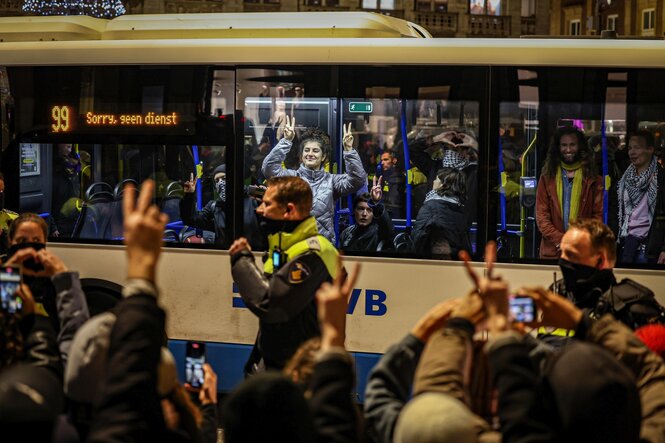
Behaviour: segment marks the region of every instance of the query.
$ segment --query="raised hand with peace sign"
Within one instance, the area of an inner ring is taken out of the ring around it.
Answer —
[[[321,342],[322,342],[321,349],[325,350],[331,347],[344,347],[345,335],[346,315],[348,300],[356,282],[361,268],[360,262],[355,265],[351,274],[347,275],[343,268],[341,256],[338,256],[337,269],[337,275],[332,284],[326,282],[322,284],[316,295],[318,315],[322,335]]]
[[[378,177],[374,176],[371,190],[370,195],[372,200],[374,204],[378,204],[382,199],[383,190],[382,189],[383,176]]]
[[[347,125],[343,125],[343,137],[342,139],[343,143],[343,147],[345,151],[349,151],[353,150],[353,146],[354,138],[352,132],[352,123],[350,122],[347,129]]]
[[[295,137],[295,127],[296,123],[295,116],[290,118],[287,114],[284,120],[283,132],[284,136],[288,141],[292,141]]]

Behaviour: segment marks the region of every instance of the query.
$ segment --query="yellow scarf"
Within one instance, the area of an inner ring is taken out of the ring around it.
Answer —
[[[567,164],[561,161],[561,167],[557,168],[556,179],[556,188],[557,196],[561,212],[562,218],[564,213],[563,206],[563,193],[562,168],[568,171],[575,171],[573,180],[569,216],[568,222],[576,220],[578,215],[582,188],[583,172],[581,169],[582,163],[578,161],[572,164]]]

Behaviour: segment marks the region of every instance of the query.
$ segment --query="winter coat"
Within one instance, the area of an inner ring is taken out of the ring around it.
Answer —
[[[282,168],[282,164],[292,146],[292,142],[283,137],[263,161],[262,170],[263,175],[267,178],[278,176],[297,176],[306,180],[311,185],[313,196],[313,204],[311,214],[316,219],[319,233],[335,244],[334,217],[334,207],[336,199],[350,194],[358,190],[367,183],[367,175],[363,168],[359,154],[354,150],[344,151],[343,155],[348,173],[342,174],[331,174],[323,169],[315,170],[308,169],[302,165],[296,170]]]
[[[540,247],[540,258],[557,259],[560,255],[558,247],[564,234],[563,214],[559,204],[556,188],[556,177],[541,176],[538,184],[536,198],[536,221],[542,236]],[[584,177],[582,183],[582,192],[578,214],[578,219],[593,219],[602,220],[603,210],[603,193],[602,180],[600,176],[594,177]]]
[[[427,200],[419,212],[412,234],[415,252],[427,256],[431,255],[438,258],[456,258],[460,250],[470,251],[471,247],[468,235],[468,215],[465,211],[463,206],[436,196]]]
[[[393,240],[395,236],[394,226],[387,210],[380,203],[372,207],[374,214],[374,219],[370,225],[365,227],[356,224],[348,227],[340,234],[340,248],[346,251],[377,252],[379,247],[379,243],[382,242],[381,252],[394,249]]]

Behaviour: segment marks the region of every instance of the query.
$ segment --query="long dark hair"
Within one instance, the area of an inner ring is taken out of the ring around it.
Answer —
[[[437,177],[441,182],[441,187],[435,191],[438,195],[457,198],[462,204],[465,202],[467,194],[466,187],[466,178],[464,172],[454,168],[442,168],[437,173]]]
[[[545,161],[542,171],[542,175],[550,177],[555,177],[560,166],[561,161],[560,144],[562,136],[567,135],[576,135],[578,142],[578,157],[582,164],[583,172],[585,177],[594,177],[596,174],[595,164],[593,161],[593,154],[589,147],[585,136],[583,132],[577,128],[572,126],[568,127],[560,127],[554,132]]]

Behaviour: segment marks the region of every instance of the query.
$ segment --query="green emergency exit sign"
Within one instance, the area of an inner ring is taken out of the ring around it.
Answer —
[[[373,108],[373,106],[371,102],[350,102],[349,105],[349,112],[354,113],[371,113]]]

